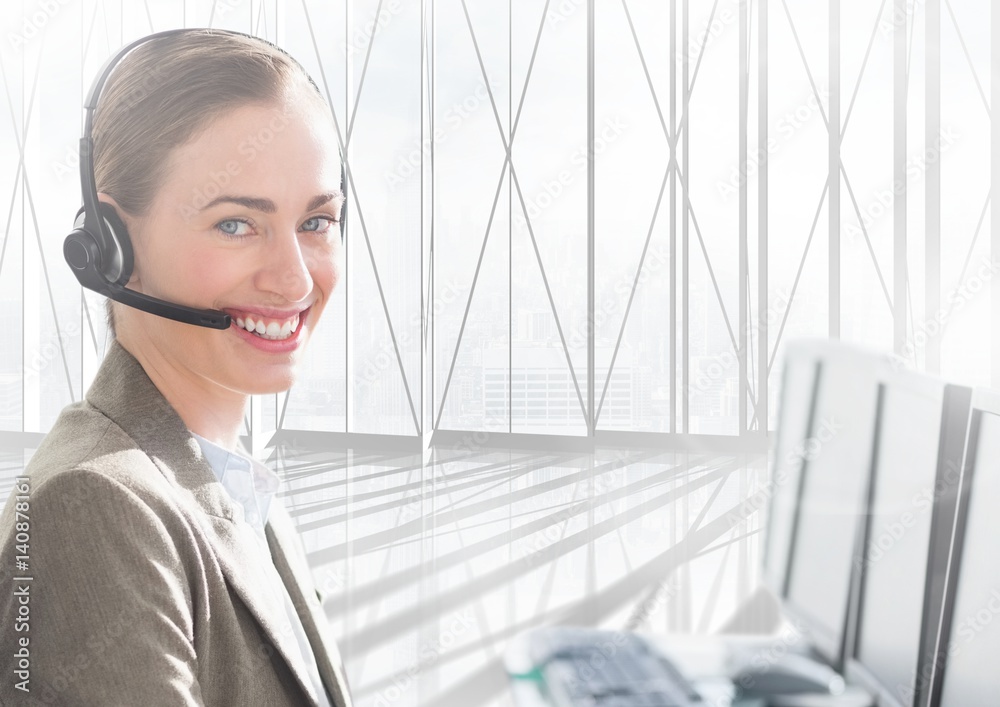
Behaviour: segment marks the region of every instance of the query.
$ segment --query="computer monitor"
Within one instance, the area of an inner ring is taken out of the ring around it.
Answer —
[[[1000,654],[1000,564],[997,560],[997,545],[1000,538],[1000,513],[997,508],[997,500],[1000,496],[1000,392],[977,390],[974,395],[950,563],[947,574],[945,595],[937,643],[927,660],[932,667],[927,707],[994,707],[1000,694],[1000,669],[997,659]]]
[[[791,342],[786,349],[782,373],[780,398],[778,408],[777,435],[769,476],[762,490],[769,495],[762,568],[762,583],[774,596],[781,597],[785,589],[789,555],[793,533],[793,525],[803,462],[812,448],[809,433],[814,415],[817,389],[820,378],[820,357],[813,348]]]
[[[921,685],[919,681],[922,642],[926,641],[930,623],[923,619],[930,607],[941,607],[944,585],[934,579],[945,572],[972,391],[914,372],[901,371],[885,376],[879,388],[872,467],[868,481],[866,512],[861,516],[848,653],[845,672],[848,682],[861,685],[875,697],[876,707],[917,707]]]
[[[818,657],[837,669],[842,669],[858,518],[862,510],[872,451],[879,375],[890,366],[884,357],[830,342],[822,355],[815,408],[809,433],[810,447],[801,469],[783,598],[785,613],[802,635],[803,645],[810,645]]]

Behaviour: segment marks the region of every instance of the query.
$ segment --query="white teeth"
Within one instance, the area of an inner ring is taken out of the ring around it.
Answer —
[[[237,325],[242,328],[263,338],[271,340],[281,340],[290,337],[293,331],[297,330],[299,323],[299,315],[297,314],[292,319],[281,324],[275,322],[271,322],[267,324],[261,319],[255,320],[249,315],[245,320],[242,318],[237,318]]]

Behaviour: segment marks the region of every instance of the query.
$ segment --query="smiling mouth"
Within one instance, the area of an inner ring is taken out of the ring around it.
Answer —
[[[231,320],[231,328],[239,330],[244,337],[251,336],[255,339],[274,343],[289,342],[296,340],[311,309],[311,306],[287,319],[271,319],[248,313],[240,312],[236,310],[230,312]]]

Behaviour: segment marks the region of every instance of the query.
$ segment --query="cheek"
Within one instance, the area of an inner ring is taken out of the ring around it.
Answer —
[[[237,287],[252,274],[241,267],[238,258],[229,257],[233,254],[202,249],[190,251],[177,260],[178,266],[175,272],[176,280],[165,284],[181,295],[194,301],[207,304],[221,294],[228,292]]]
[[[342,277],[344,263],[343,252],[340,246],[331,248],[317,249],[310,258],[308,268],[316,286],[330,294]]]

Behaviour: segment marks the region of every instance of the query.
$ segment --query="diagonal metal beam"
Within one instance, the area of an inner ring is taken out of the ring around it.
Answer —
[[[317,43],[314,30],[306,0],[301,0],[302,7],[314,52],[320,72],[321,79],[333,117],[338,139],[338,144],[341,151],[341,159],[347,163],[347,155],[345,147],[345,141],[337,115],[325,71],[323,60],[323,55],[320,51]]]
[[[39,229],[37,215],[26,170],[23,174],[23,182],[25,193],[28,199],[34,229],[47,292],[51,307],[61,355],[72,402],[76,402],[75,393],[73,387],[61,328],[59,322],[43,247]]]
[[[738,365],[738,434],[743,435],[747,430],[747,398],[748,394],[746,341],[748,336],[747,328],[749,280],[748,226],[747,221],[749,179],[739,179],[738,210],[738,271],[737,278],[738,300],[738,340],[734,344]],[[748,174],[749,59],[747,3],[741,3],[738,11],[739,21],[739,62],[738,71],[739,85],[738,89],[739,119],[737,158],[742,174]]]
[[[379,33],[373,31],[369,40],[357,91],[356,91],[353,109],[348,124],[346,142],[349,145],[351,139],[364,84],[374,43],[375,36]],[[379,0],[376,10],[375,17],[377,22],[381,15],[381,11],[383,0]]]
[[[568,349],[556,306],[551,291],[529,217],[511,156],[512,150],[512,141],[508,141],[503,130],[495,98],[488,80],[483,59],[465,0],[462,0],[462,7],[486,88],[497,127],[499,136],[506,152],[506,163],[510,164],[511,175],[521,203],[529,233],[536,255],[538,266],[545,286],[553,316],[581,408],[586,421],[588,415],[574,367]],[[525,79],[526,84],[531,80],[530,72]],[[445,399],[443,395],[442,400],[442,411]]]
[[[673,153],[673,147],[676,143],[676,136],[672,134],[665,121],[663,116],[663,112],[660,106],[657,94],[653,85],[646,61],[629,11],[627,1],[622,0],[622,5],[642,67],[656,110],[658,118],[664,133],[671,147],[671,156]]]
[[[669,290],[668,301],[669,323],[669,404],[670,434],[676,434],[677,430],[677,296],[677,221],[676,217],[677,189],[676,172],[670,179],[670,212],[672,216],[669,225]],[[677,0],[670,0],[669,65],[671,80],[676,84],[677,70]],[[677,98],[677,91],[671,91],[669,98],[670,124],[675,133],[678,129],[676,110]],[[687,94],[686,84],[683,92]],[[684,66],[688,65],[685,57]]]
[[[786,0],[781,0],[782,5],[790,28],[798,50],[800,58],[813,92],[821,116],[828,130],[830,129],[830,122],[823,107],[816,84],[807,60],[805,56],[801,41],[789,11]]]
[[[769,340],[769,325],[767,313],[769,309],[768,234],[769,165],[767,160],[763,160],[759,170],[757,215],[758,219],[758,348],[756,368],[758,379],[753,392],[759,396],[760,403],[754,409],[754,418],[759,418],[758,429],[762,429],[764,434],[768,435],[769,415],[769,381],[767,375],[767,351]],[[769,30],[768,0],[760,0],[758,24],[758,145],[767,145],[769,141],[769,100],[768,96],[769,86],[768,58]]]
[[[103,359],[103,355],[100,354],[97,341],[90,310],[83,288],[81,288],[81,300],[83,312],[92,341],[93,348],[99,359]]]
[[[734,528],[727,533],[728,539],[721,542],[724,552],[720,561],[707,595],[702,613],[699,619],[695,633],[700,634],[708,633],[711,620],[715,613],[722,585],[722,581],[728,571],[730,552],[733,546],[737,542],[736,529]]]
[[[24,193],[27,198],[34,228],[39,255],[43,270],[44,278],[51,307],[62,360],[72,403],[76,401],[75,394],[69,369],[67,357],[57,313],[39,228],[28,176],[24,161],[27,132],[30,125],[41,68],[41,60],[37,65],[28,104],[28,108],[22,122],[22,132],[19,136],[15,127],[13,131],[19,154],[18,168]],[[0,71],[4,78],[4,84],[12,126],[17,126],[17,122],[11,98],[4,65],[0,56]],[[43,32],[38,55],[43,56],[45,36]],[[8,226],[5,233],[4,244],[5,250],[10,221],[8,219]],[[11,206],[13,207],[13,194]]]
[[[290,389],[287,391],[285,391],[284,400],[282,404],[281,412],[278,419],[277,423],[276,428],[279,431],[284,429],[283,425],[287,407],[289,400],[291,391]]]
[[[523,85],[517,109],[510,133],[510,143],[513,144],[514,137],[516,133],[525,99],[526,94],[532,73],[542,33],[548,13],[548,8],[551,0],[546,0],[545,4],[542,10],[541,16],[526,74],[526,79]]]
[[[767,367],[767,375],[769,376],[778,350],[781,342],[783,331],[789,315],[808,253],[814,236],[830,184],[830,179],[828,175],[823,189],[800,261],[785,310],[782,317]]]
[[[322,56],[317,45],[311,19],[305,0],[301,3],[306,17],[311,40],[313,44],[337,133],[342,159],[345,165],[346,186],[353,196],[357,210],[357,218],[360,224],[375,278],[398,366],[417,433],[420,434],[420,426],[408,380],[401,356],[394,328],[385,297],[383,288],[360,200],[347,154],[347,143],[350,139],[350,127],[348,131],[347,141],[344,140],[323,67]],[[355,113],[360,97],[360,87],[355,99]],[[373,44],[369,43],[369,54]],[[355,117],[352,114],[351,126]]]
[[[690,218],[691,224],[694,228],[716,296],[733,348],[734,352],[739,353],[739,349],[718,284],[697,219],[694,209],[691,203],[686,174],[678,170],[683,187],[684,197],[684,210]],[[751,404],[756,408],[756,400],[750,395]]]
[[[567,363],[584,419],[586,420],[588,415],[573,363],[568,350],[568,346],[558,317],[554,300],[541,258],[537,243],[530,220],[515,168],[511,162],[511,175],[525,216],[525,220],[534,250],[539,268],[552,311],[555,322]]]
[[[655,89],[652,83],[643,51],[636,32],[635,27],[628,9],[626,0],[622,0],[623,7],[636,48],[659,120],[670,149],[670,162],[676,169],[675,150],[677,141],[681,132],[672,132],[667,128]],[[735,339],[728,319],[728,315],[715,279],[714,270],[708,257],[703,241],[687,196],[687,182],[682,178],[682,185],[685,192],[686,208],[694,222],[706,262],[716,290],[716,294],[733,343],[734,350],[739,356],[741,349]],[[684,57],[686,89],[684,93],[685,100],[680,124],[682,132],[687,130],[687,122],[688,105],[694,86],[694,78],[689,83],[686,78],[687,54],[685,53]],[[707,43],[703,43],[699,51],[698,65],[704,53]],[[687,9],[686,3],[684,9],[684,30],[686,41]],[[613,371],[613,363],[608,372],[608,381]],[[754,409],[756,409],[756,401],[751,393]],[[687,219],[684,220],[685,230],[687,225]],[[741,370],[741,376],[745,378],[744,374]],[[685,410],[687,399],[685,395]],[[606,393],[607,381],[604,388]],[[684,417],[686,422],[686,411]],[[713,6],[713,15],[715,8]],[[623,319],[623,327],[625,322]]]
[[[991,195],[992,191],[988,190],[981,213],[962,268],[956,287],[948,298],[948,307],[942,320],[940,337],[943,337],[944,330],[947,328],[957,297],[958,292],[961,288],[976,245],[980,236],[983,223],[991,201]]]
[[[925,241],[924,246],[925,256],[924,267],[925,313],[936,313],[940,310],[941,275],[941,159],[932,159],[926,164],[925,183]],[[928,0],[925,7],[924,143],[929,149],[936,150],[940,147],[941,125],[941,13],[940,0]],[[938,337],[928,338],[924,360],[924,370],[935,375],[940,372],[941,341]],[[897,161],[897,181],[906,184],[902,176],[905,172],[905,141],[896,149],[900,152]],[[904,322],[902,326],[902,341],[897,352],[902,354],[907,336]],[[902,231],[905,236],[906,216],[904,201],[901,217]],[[896,121],[906,120],[904,103],[899,109],[903,116]],[[907,305],[912,313],[912,306],[907,287]],[[901,33],[905,28],[904,24],[895,29]],[[911,320],[911,328],[915,333],[915,326]],[[906,15],[905,11],[900,13],[905,20]]]
[[[970,54],[953,10],[950,0],[945,0],[945,5],[948,11],[971,72],[981,98],[983,105],[988,117],[991,117],[991,110],[990,105],[986,97]],[[997,11],[994,6],[993,11]]]
[[[0,249],[0,278],[2,278],[3,265],[5,257],[6,248],[13,219],[13,215],[14,205],[16,201],[17,189],[23,167],[23,153],[19,160],[13,181],[13,185],[4,234],[2,249]],[[5,87],[7,79],[3,76]]]
[[[841,217],[841,186],[839,170],[842,166],[841,159],[842,146],[840,137],[841,105],[841,13],[840,0],[828,0],[828,44],[829,104],[830,116],[827,123],[828,141],[827,169],[830,175],[828,219],[828,254],[827,258],[828,272],[828,338],[841,339]]]
[[[709,41],[702,41],[700,49],[690,81],[690,85],[686,89],[692,92],[697,79],[704,54]],[[705,27],[712,28],[718,5],[718,0],[714,0],[710,14]],[[744,5],[741,1],[741,11]],[[687,51],[686,45],[684,50]]]
[[[147,19],[149,27],[149,31],[151,34],[155,32],[150,10],[148,0],[143,0]]]
[[[434,430],[439,427],[450,384],[456,363],[476,286],[480,272],[486,248],[491,231],[496,209],[509,161],[509,151],[502,166],[483,240],[473,279],[458,335],[449,370],[442,393],[439,409],[434,424]]]
[[[843,175],[845,187],[846,186],[861,228],[870,256],[891,313],[894,309],[894,305],[884,280],[877,258],[875,254],[861,214],[859,206],[842,162],[840,164],[840,173]]]
[[[624,331],[637,288],[639,280],[664,193],[669,177],[675,173],[674,163],[672,159],[665,172],[654,208],[649,227],[637,268],[621,323],[603,387],[601,396],[594,418],[594,424],[596,428],[614,369]]]
[[[848,107],[841,129],[841,140],[843,140],[852,112],[868,63],[869,59],[874,43],[886,2],[886,0],[882,0],[879,10],[876,14],[875,21],[855,86]]]
[[[906,345],[906,312],[910,305],[907,296],[909,275],[907,261],[906,208],[907,196],[906,173],[907,96],[906,55],[906,0],[895,0],[893,36],[892,81],[893,85],[892,112],[893,135],[892,140],[892,155],[893,185],[896,198],[892,201],[892,289],[892,334],[893,352],[901,355]],[[929,231],[924,238],[931,244],[935,238]]]
[[[364,218],[364,213],[360,203],[356,187],[354,185],[352,171],[348,168],[345,173],[357,208],[356,218],[358,219],[370,259],[381,303],[388,327],[399,369],[415,426],[415,431],[419,434],[420,426],[399,348],[384,292],[367,227]]]

